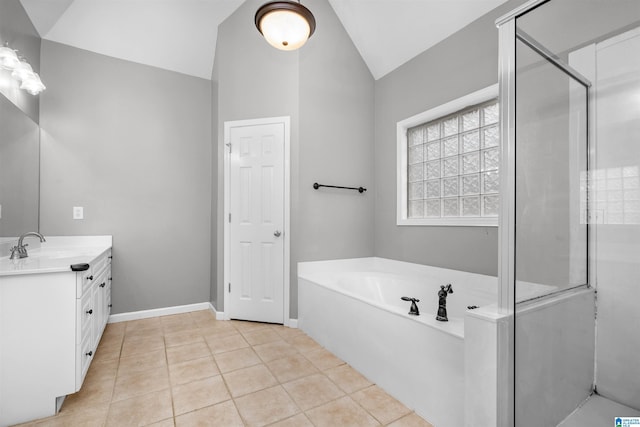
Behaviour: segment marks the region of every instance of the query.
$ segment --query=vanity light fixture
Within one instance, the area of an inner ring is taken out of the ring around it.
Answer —
[[[31,66],[24,58],[20,58],[19,62],[14,68],[12,73],[12,77],[21,82],[29,78],[32,73],[33,75],[33,70]]]
[[[268,43],[277,49],[289,51],[298,49],[305,44],[309,37],[314,33],[316,25],[315,19],[311,11],[298,2],[290,1],[275,1],[264,4],[257,11],[255,15],[255,24],[258,30],[265,38]]]
[[[42,82],[38,74],[36,73],[31,73],[27,78],[22,81],[20,88],[26,91],[32,95],[37,95],[41,92],[47,88],[45,86]]]
[[[9,47],[7,42],[2,46],[0,46],[0,68],[11,72],[11,76],[20,83],[20,88],[26,91],[32,95],[37,95],[41,92],[46,89],[38,74],[34,72],[31,65],[23,57],[19,57],[17,51]]]

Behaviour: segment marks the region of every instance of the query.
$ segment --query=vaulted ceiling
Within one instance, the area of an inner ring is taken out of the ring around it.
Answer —
[[[218,26],[242,4],[243,0],[20,0],[42,38],[102,54],[207,79],[211,77]],[[507,0],[328,0],[368,66],[374,78],[378,79]]]

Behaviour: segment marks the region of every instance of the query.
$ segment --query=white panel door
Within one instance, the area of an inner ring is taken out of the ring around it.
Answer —
[[[228,287],[229,297],[229,318],[276,323],[283,323],[284,291],[284,151],[285,129],[283,123],[230,127],[229,132],[230,153],[229,162],[229,244],[229,264],[230,271]]]

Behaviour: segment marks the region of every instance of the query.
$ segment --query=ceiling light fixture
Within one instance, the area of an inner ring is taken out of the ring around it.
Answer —
[[[297,49],[304,45],[314,32],[316,25],[315,19],[311,11],[298,2],[290,1],[274,1],[262,5],[257,11],[255,15],[255,24],[257,28],[269,44],[278,49],[288,51]]]

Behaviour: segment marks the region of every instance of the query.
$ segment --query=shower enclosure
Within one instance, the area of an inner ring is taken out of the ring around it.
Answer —
[[[509,342],[510,368],[504,376],[512,386],[503,395],[510,401],[504,423],[519,426],[617,426],[613,417],[640,417],[640,318],[640,114],[640,0],[532,0],[498,21],[500,40],[500,74],[503,177],[500,240],[501,253],[499,306],[513,318]]]

